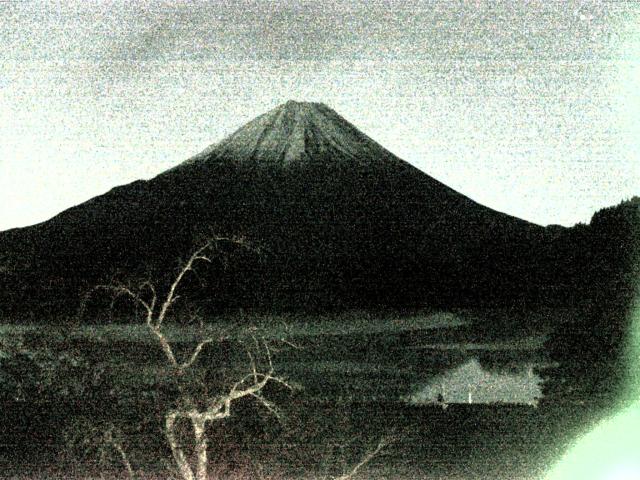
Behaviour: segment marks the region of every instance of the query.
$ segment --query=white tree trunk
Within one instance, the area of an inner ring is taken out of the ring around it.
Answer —
[[[170,412],[165,419],[166,436],[179,472],[183,480],[195,480],[195,477],[187,459],[182,449],[179,445],[175,433],[175,423],[178,416],[177,412]]]
[[[196,467],[196,480],[208,480],[208,466],[207,447],[208,449],[206,434],[206,421],[199,415],[191,418],[194,431],[195,443],[195,450],[197,462]]]

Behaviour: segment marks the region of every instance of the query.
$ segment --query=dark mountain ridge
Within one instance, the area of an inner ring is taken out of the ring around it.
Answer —
[[[572,282],[549,270],[557,260],[553,246],[564,233],[562,228],[547,229],[484,207],[441,183],[390,153],[323,104],[288,102],[248,123],[218,144],[148,181],[134,181],[68,210],[39,225],[0,233],[0,248],[5,266],[3,309],[10,310],[44,304],[53,311],[70,309],[83,290],[116,272],[125,277],[163,276],[193,248],[194,236],[207,230],[227,235],[242,235],[262,247],[262,255],[234,254],[229,269],[210,272],[208,297],[216,307],[303,308],[338,308],[354,306],[461,305],[529,303],[552,301],[559,288]]]

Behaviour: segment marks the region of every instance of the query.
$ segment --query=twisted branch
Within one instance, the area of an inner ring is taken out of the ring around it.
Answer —
[[[349,480],[353,478],[361,468],[367,464],[377,456],[381,453],[380,452],[390,444],[389,440],[385,438],[381,438],[377,446],[372,450],[365,455],[350,471],[339,476],[334,478],[333,480]]]

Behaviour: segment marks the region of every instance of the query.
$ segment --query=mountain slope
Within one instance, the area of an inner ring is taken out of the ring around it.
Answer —
[[[210,279],[220,304],[296,307],[386,304],[507,302],[536,289],[530,273],[537,244],[544,235],[543,228],[486,208],[432,178],[385,150],[324,104],[288,102],[255,119],[214,146],[153,179],[122,186],[71,209],[42,224],[0,234],[0,248],[8,260],[22,265],[23,294],[19,296],[11,286],[12,298],[34,298],[66,304],[75,299],[82,288],[119,269],[121,275],[138,276],[149,270],[154,276],[171,268],[191,247],[195,233],[205,231],[243,235],[264,248],[261,258],[234,257],[233,267],[224,272],[224,282]]]

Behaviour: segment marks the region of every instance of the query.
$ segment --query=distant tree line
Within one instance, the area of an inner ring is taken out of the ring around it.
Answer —
[[[570,230],[567,244],[572,250],[562,268],[571,269],[568,278],[576,300],[577,314],[567,323],[558,326],[545,345],[553,365],[542,372],[545,379],[544,392],[546,401],[585,404],[596,409],[610,407],[617,402],[624,388],[630,366],[625,353],[632,327],[631,309],[640,279],[640,198],[635,197],[616,206],[596,212],[588,226],[580,225]]]

